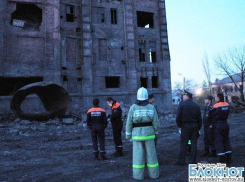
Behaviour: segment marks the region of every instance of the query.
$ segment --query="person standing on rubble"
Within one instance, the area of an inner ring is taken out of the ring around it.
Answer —
[[[98,159],[99,153],[101,157],[103,161],[107,159],[105,156],[106,153],[105,148],[105,128],[106,128],[108,123],[106,117],[106,111],[103,109],[99,107],[99,98],[98,100],[97,98],[93,100],[93,107],[87,111],[87,125],[91,130],[91,136],[93,144],[93,151],[95,159],[98,160],[99,158]],[[101,151],[98,151],[98,140],[99,138],[100,150]]]
[[[192,96],[193,94],[185,90],[184,91],[183,98],[183,102],[180,103],[178,108],[177,110],[176,121],[177,125],[180,129],[181,136],[180,137],[180,150],[178,160],[178,162],[174,164],[182,166],[185,165],[186,152],[188,144],[188,140],[191,140],[191,164],[195,164],[196,162],[197,146],[197,142],[199,135],[199,130],[201,129],[202,123],[200,106],[197,104],[192,100]]]
[[[107,116],[109,117],[112,125],[113,135],[113,137],[115,145],[115,149],[116,149],[115,153],[114,154],[113,153],[114,157],[118,157],[123,156],[123,149],[121,135],[122,130],[123,126],[122,115],[122,110],[119,103],[111,97],[108,97],[106,101],[107,101],[107,103],[111,108],[111,114]]]
[[[231,157],[232,153],[229,135],[229,125],[227,121],[229,114],[230,108],[228,103],[224,101],[224,97],[223,93],[218,93],[216,99],[217,103],[214,105],[212,110],[210,110],[209,117],[209,119],[212,119],[212,128],[214,128],[215,144],[216,152],[219,158],[219,162],[222,163],[231,164]]]
[[[128,114],[126,126],[126,139],[131,139],[132,137],[133,143],[133,178],[140,180],[144,179],[145,164],[147,164],[149,174],[150,178],[154,179],[159,177],[159,166],[154,139],[158,133],[159,125],[158,115],[154,106],[148,102],[148,91],[143,87],[138,90],[137,95],[137,99],[136,103],[131,106]]]
[[[212,126],[212,121],[213,120],[209,119],[209,113],[211,109],[212,111],[213,106],[212,102],[213,98],[211,95],[207,95],[209,96],[206,96],[204,101],[206,105],[204,111],[203,117],[204,133],[204,140],[203,138],[204,144],[204,152],[201,156],[203,157],[208,155],[210,154],[209,150],[211,147],[211,156],[214,157],[216,156],[216,154],[214,142],[214,132]]]

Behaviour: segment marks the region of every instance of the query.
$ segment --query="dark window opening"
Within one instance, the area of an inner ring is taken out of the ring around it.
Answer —
[[[37,82],[41,82],[43,81],[43,77],[1,77],[0,80],[0,96],[3,96],[12,95],[18,90],[26,85]]]
[[[76,28],[76,32],[81,32],[81,28]]]
[[[77,78],[77,81],[82,81],[82,78]]]
[[[151,41],[150,44],[149,57],[150,55],[150,62],[156,62],[156,42],[155,41]]]
[[[64,82],[68,81],[68,77],[67,76],[63,76],[63,82]]]
[[[98,41],[99,47],[99,61],[106,61],[107,59],[107,40],[105,39],[99,39],[99,43]]]
[[[117,10],[115,9],[111,9],[111,24],[117,24]]]
[[[42,21],[42,9],[38,7],[38,6],[34,4],[18,3],[16,5],[16,9],[11,15],[11,25],[13,26],[20,27],[24,29],[28,29],[39,30],[39,26],[41,25]]]
[[[112,77],[105,77],[106,87],[107,88],[119,88],[120,86],[120,77],[116,76]]]
[[[147,76],[146,78],[142,77],[140,79],[141,83],[141,87],[147,88]]]
[[[97,8],[98,24],[99,23],[104,23],[105,21],[105,8]]]
[[[144,62],[145,62],[145,45],[143,44],[139,44],[139,61]]]
[[[137,23],[138,27],[153,28],[154,28],[154,13],[145,12],[141,11],[137,11]]]
[[[74,22],[74,17],[75,19],[74,14],[74,6],[70,5],[67,5],[66,8],[66,21],[69,22]]]
[[[121,50],[124,50],[124,47],[122,45]]]
[[[156,76],[152,76],[152,88],[158,88],[158,77]]]

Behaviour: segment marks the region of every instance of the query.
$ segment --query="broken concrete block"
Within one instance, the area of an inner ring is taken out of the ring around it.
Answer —
[[[14,129],[10,129],[9,132],[10,134],[14,134],[15,135],[19,134],[19,130]]]
[[[23,125],[30,125],[32,123],[28,120],[22,120],[21,123]]]
[[[83,123],[79,123],[77,126],[79,127],[77,128],[83,128]]]
[[[46,131],[48,128],[44,123],[42,123],[37,127],[37,131],[42,132]]]
[[[19,123],[21,121],[20,118],[16,118],[14,121],[14,122]]]
[[[73,125],[74,123],[74,119],[72,118],[63,118],[62,120],[63,124],[69,125]]]
[[[12,153],[9,151],[5,151],[4,154],[6,156],[12,156]]]

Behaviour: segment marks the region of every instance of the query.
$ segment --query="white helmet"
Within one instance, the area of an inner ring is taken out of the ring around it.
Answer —
[[[148,98],[148,93],[147,89],[146,89],[143,87],[142,87],[138,89],[137,94],[137,100],[142,101],[149,99]]]

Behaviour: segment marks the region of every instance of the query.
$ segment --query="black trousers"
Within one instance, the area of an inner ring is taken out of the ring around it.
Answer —
[[[188,141],[190,138],[191,142],[191,155],[190,160],[191,158],[191,164],[195,164],[196,163],[197,147],[197,141],[199,136],[198,125],[199,124],[193,123],[186,123],[185,125],[184,123],[181,129],[180,144],[180,149],[178,161],[181,164],[185,164],[186,153],[187,149]]]
[[[215,144],[217,155],[224,155],[228,152],[229,153],[231,152],[231,148],[229,134],[229,126],[227,122],[220,122],[218,123],[217,124],[216,122],[214,131],[215,135]]]
[[[213,152],[215,150],[215,146],[214,141],[215,141],[214,134],[214,129],[209,127],[210,126],[205,126],[204,129],[204,140],[203,138],[204,146],[205,147],[204,150],[209,152],[209,146]]]
[[[91,128],[91,135],[93,146],[93,151],[95,154],[95,155],[99,153],[98,148],[98,139],[99,141],[100,149],[100,153],[101,155],[105,154],[105,134],[104,130],[105,130],[102,124],[93,124]]]
[[[122,151],[122,143],[121,134],[123,126],[123,125],[122,121],[114,121],[116,122],[112,122],[113,137],[115,145],[116,150],[118,151]]]

